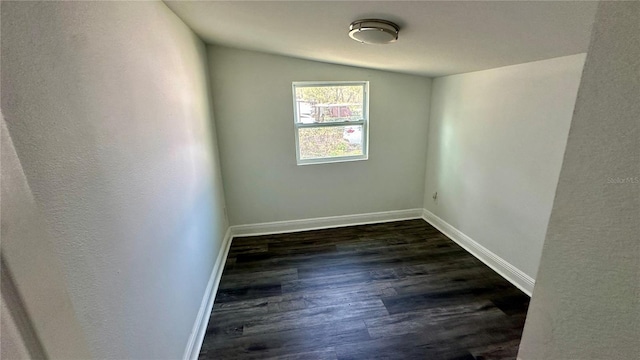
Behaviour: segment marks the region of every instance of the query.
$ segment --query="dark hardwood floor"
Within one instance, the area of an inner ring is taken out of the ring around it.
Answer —
[[[526,295],[423,220],[409,220],[396,222],[285,234],[237,238],[232,243],[200,354],[200,359],[502,359],[515,359],[529,301]]]

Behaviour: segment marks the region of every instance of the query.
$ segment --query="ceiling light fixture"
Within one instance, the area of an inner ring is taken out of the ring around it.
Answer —
[[[353,39],[359,42],[369,44],[385,44],[395,42],[398,38],[399,26],[392,22],[378,19],[365,19],[361,20],[357,20],[351,23],[350,26],[349,36]]]

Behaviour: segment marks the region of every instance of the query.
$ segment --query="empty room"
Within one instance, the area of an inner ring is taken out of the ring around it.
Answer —
[[[640,1],[2,1],[0,5],[1,151],[1,359],[485,359],[638,359],[640,342]]]

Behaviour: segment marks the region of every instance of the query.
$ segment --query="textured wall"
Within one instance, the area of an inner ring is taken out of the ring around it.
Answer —
[[[525,327],[519,354],[520,359],[637,359],[640,351],[640,149],[640,2],[602,2],[598,11],[579,92],[541,261],[540,269]]]
[[[30,356],[27,348],[22,339],[16,323],[11,316],[7,307],[5,304],[4,299],[2,299],[1,308],[2,314],[0,328],[0,333],[2,333],[2,337],[0,339],[0,356],[5,359],[28,359]]]
[[[583,54],[434,79],[429,131],[424,205],[427,209],[533,278],[537,271],[562,159],[585,56]],[[434,192],[438,192],[437,203],[431,198]]]
[[[205,46],[162,2],[2,2],[2,110],[29,189],[51,236],[38,239],[42,242],[49,241],[52,249],[47,256],[60,258],[74,313],[59,323],[72,323],[76,317],[94,359],[178,359],[183,354],[226,228],[223,196],[210,109]],[[41,252],[25,240],[12,255],[14,261],[41,256]],[[35,264],[32,273],[48,273],[47,261]],[[64,331],[64,327],[46,329],[47,336]],[[2,232],[19,224],[6,222],[3,216]],[[20,287],[38,286],[17,278]],[[49,312],[50,317],[62,316],[60,312]],[[3,213],[20,209],[6,209],[3,201]]]
[[[422,208],[430,86],[430,79],[367,69],[335,65],[220,47],[209,47],[215,114],[220,136],[220,151],[230,222],[234,225],[417,208]],[[298,166],[296,162],[291,81],[328,81],[333,80],[370,80],[370,112],[369,159],[365,161]]]
[[[2,325],[0,340],[0,358],[5,359],[40,359],[46,356],[56,359],[77,359],[90,357],[85,338],[75,316],[61,262],[55,254],[51,234],[31,192],[3,118],[0,129],[1,143],[0,158],[1,170],[0,234],[1,240],[1,286],[2,304],[0,318]]]

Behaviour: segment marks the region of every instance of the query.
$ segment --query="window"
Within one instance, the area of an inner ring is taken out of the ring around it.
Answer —
[[[368,82],[364,81],[356,82],[293,82],[293,89],[295,134],[297,165],[358,160],[367,160],[368,154]]]

